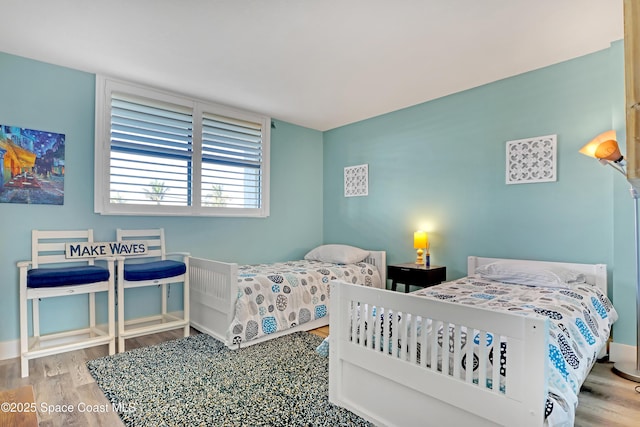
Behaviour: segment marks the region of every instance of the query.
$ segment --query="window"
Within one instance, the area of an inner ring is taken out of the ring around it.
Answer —
[[[98,76],[96,85],[95,211],[102,214],[143,215],[182,215],[268,217],[270,119],[263,116],[110,79]]]

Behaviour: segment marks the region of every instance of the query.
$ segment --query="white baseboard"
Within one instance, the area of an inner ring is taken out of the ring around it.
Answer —
[[[635,362],[637,354],[636,351],[636,346],[631,346],[629,345],[612,342],[609,349],[609,360],[613,362]]]
[[[17,340],[5,341],[0,342],[0,360],[4,360],[9,359],[16,358],[20,356],[20,339],[15,339]]]

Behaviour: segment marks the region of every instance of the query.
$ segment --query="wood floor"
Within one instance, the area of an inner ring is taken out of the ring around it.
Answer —
[[[117,414],[111,411],[110,404],[86,369],[85,361],[107,355],[107,346],[96,347],[32,360],[30,364],[30,377],[20,379],[20,367],[19,358],[0,361],[0,391],[16,388],[29,384],[33,386],[38,412],[39,426],[45,427],[67,426],[71,427],[100,426],[111,427],[123,425]],[[640,425],[640,393],[635,392],[635,386],[639,384],[621,378],[611,372],[612,363],[597,363],[587,379],[580,393],[575,425],[582,427],[616,427]],[[181,329],[127,340],[127,350],[181,337]],[[328,335],[328,326],[311,332],[323,337]],[[62,412],[66,405],[74,408],[74,412]],[[95,408],[97,412],[81,411],[77,408]],[[192,329],[192,334],[199,333]]]

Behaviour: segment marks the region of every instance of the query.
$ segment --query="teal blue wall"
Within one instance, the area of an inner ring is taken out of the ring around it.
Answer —
[[[96,240],[107,241],[115,239],[115,228],[165,228],[169,251],[189,251],[193,256],[245,263],[300,258],[311,248],[322,242],[322,202],[323,182],[322,133],[279,121],[271,134],[271,216],[265,219],[245,218],[213,218],[101,216],[93,212],[94,117],[95,75],[0,53],[0,123],[66,134],[66,158],[65,197],[63,206],[12,204],[0,204],[0,326],[0,342],[18,338],[18,273],[16,261],[30,259],[31,229],[64,229],[93,228]],[[86,299],[81,296],[50,299],[41,304],[43,332],[67,329],[84,324],[87,314]],[[125,318],[158,313],[160,299],[148,289],[129,290]],[[179,289],[172,289],[169,307],[178,309],[182,303]],[[100,298],[98,310],[105,321],[106,301]]]
[[[468,255],[608,264],[613,291],[609,294],[619,303],[622,319],[615,329],[616,341],[635,344],[634,333],[635,311],[631,306],[635,294],[627,270],[633,270],[633,257],[626,256],[633,241],[633,221],[625,210],[632,207],[624,178],[593,160],[578,153],[579,148],[600,132],[614,128],[624,136],[623,54],[621,41],[602,51],[329,131],[324,133],[324,241],[349,243],[364,247],[386,249],[389,263],[410,262],[416,258],[412,243],[413,231],[421,228],[428,231],[432,249],[432,264],[446,265],[449,280],[466,275],[466,259]],[[505,161],[506,141],[556,134],[558,143],[557,182],[513,185],[505,185]],[[343,167],[364,163],[369,164],[369,196],[343,198]],[[620,221],[620,231],[614,234],[614,218]],[[620,292],[620,283],[630,285]],[[616,263],[615,254],[625,257]]]

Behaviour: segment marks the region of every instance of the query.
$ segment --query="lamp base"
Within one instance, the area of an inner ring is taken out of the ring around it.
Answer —
[[[637,369],[637,364],[633,362],[616,362],[612,369],[613,372],[622,377],[635,382],[640,382],[640,370]]]

